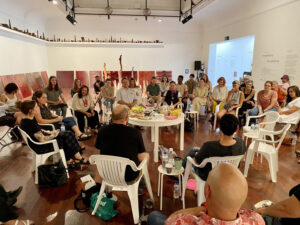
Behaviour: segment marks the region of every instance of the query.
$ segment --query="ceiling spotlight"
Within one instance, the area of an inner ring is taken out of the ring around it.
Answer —
[[[113,11],[113,9],[109,6],[105,8],[106,12],[107,15],[111,15]]]
[[[57,0],[49,0],[47,1],[54,3],[52,4],[56,5],[58,4]]]
[[[187,23],[187,22],[193,18],[194,17],[190,14],[189,16],[185,17],[182,21],[183,24]]]
[[[158,19],[158,22],[162,22],[162,19]]]
[[[76,25],[77,23],[77,22],[74,17],[70,14],[69,15],[68,14],[66,18],[71,24]]]
[[[151,11],[150,8],[146,8],[145,10],[144,8],[143,14],[146,16],[150,16],[151,15]]]

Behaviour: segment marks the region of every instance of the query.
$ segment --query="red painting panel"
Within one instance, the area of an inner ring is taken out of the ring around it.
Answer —
[[[102,76],[101,73],[102,75],[101,71],[89,71],[89,87],[92,88],[94,83],[95,83],[95,76],[100,76],[102,80]]]
[[[4,93],[4,86],[2,80],[0,78],[0,94]]]
[[[57,80],[59,87],[64,88],[71,88],[73,87],[74,75],[74,71],[57,71],[56,74]]]
[[[44,87],[44,83],[42,79],[41,74],[40,72],[36,72],[32,73],[32,74],[38,87],[38,90],[42,90],[45,86]]]
[[[172,71],[156,71],[156,75],[159,82],[160,82],[163,76],[167,76],[170,82],[172,79]]]
[[[36,74],[34,73],[26,73],[25,75],[28,83],[32,90],[32,92],[34,92],[41,89],[39,84],[37,80],[36,79]]]
[[[139,71],[139,80],[141,85],[142,85],[144,80],[149,84],[151,80],[152,77],[155,76],[155,71]]]
[[[32,93],[31,94],[31,90],[28,84],[27,80],[25,76],[25,74],[16,74],[18,75],[13,75],[14,79],[16,84],[19,88],[20,95],[19,95],[21,98],[22,99],[30,97]]]
[[[46,71],[42,71],[41,74],[41,75],[45,88],[48,84],[48,79],[49,79]]]
[[[89,75],[88,71],[76,71],[76,78],[81,80],[81,84],[84,85],[89,86]]]

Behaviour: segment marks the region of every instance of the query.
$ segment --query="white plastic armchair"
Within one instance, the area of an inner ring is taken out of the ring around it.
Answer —
[[[261,129],[259,134],[259,138],[254,140],[250,145],[247,151],[246,164],[245,162],[244,176],[247,177],[249,168],[250,165],[253,160],[254,154],[256,152],[260,153],[263,157],[265,157],[268,162],[271,176],[272,182],[277,182],[278,162],[278,150],[280,149],[282,142],[285,137],[287,132],[290,128],[291,124],[286,124],[283,129],[278,131],[271,131],[263,129]],[[276,141],[272,140],[268,140],[267,141],[266,136],[272,136],[274,137],[276,135],[281,135],[281,137],[277,140]]]
[[[138,194],[138,189],[139,183],[143,175],[145,181],[148,192],[151,199],[154,203],[154,200],[150,180],[147,165],[147,161],[146,159],[141,162],[137,168],[136,164],[134,162],[126,158],[114,156],[104,155],[93,155],[88,159],[92,164],[96,164],[99,174],[102,179],[102,183],[98,198],[96,204],[92,213],[94,215],[99,205],[106,186],[112,187],[112,191],[127,191],[130,201],[133,215],[134,223],[137,224],[139,223],[139,217]],[[125,172],[127,166],[130,166],[133,171],[140,171],[141,173],[133,183],[128,184],[125,180]]]
[[[59,149],[59,147],[56,139],[44,142],[39,142],[33,141],[29,135],[23,130],[19,127],[18,128],[23,138],[27,145],[34,153],[35,159],[33,159],[34,164],[33,168],[35,172],[35,184],[38,184],[38,167],[44,163],[48,158],[48,157],[56,154],[59,153],[62,161],[66,169],[68,178],[69,178],[68,170],[65,155],[63,149]],[[46,144],[51,144],[53,148],[53,151],[41,154],[38,154],[34,148],[39,146],[48,145]]]
[[[39,123],[37,124],[43,128],[51,128],[48,130],[52,130],[50,131],[55,130],[55,128],[54,124],[43,124]]]
[[[75,110],[69,105],[69,108],[71,112],[71,114],[75,121],[78,126],[78,123],[77,118],[75,114]],[[85,123],[85,127],[88,127],[88,123],[86,115],[84,118]]]
[[[220,107],[221,103],[217,105],[215,109],[214,119],[214,123],[213,130],[216,130],[217,120],[217,115],[220,110]],[[238,117],[239,109],[242,107],[237,107],[236,109],[236,113],[235,114],[238,119]]]
[[[205,167],[207,163],[211,163],[212,167],[213,168],[218,165],[222,163],[228,163],[232,164],[236,167],[238,167],[241,160],[244,156],[245,155],[240,155],[236,156],[216,157],[211,157],[204,160],[203,160],[201,164],[197,164],[194,160],[194,159],[189,156],[187,158],[187,162],[183,179],[183,189],[182,194],[183,208],[185,208],[185,194],[187,181],[189,177],[190,173],[192,173],[196,181],[197,185],[197,206],[198,206],[202,205],[200,204],[205,201],[204,190],[205,181],[200,178],[195,172],[193,168],[193,166],[200,168],[201,168]]]
[[[247,144],[248,139],[247,135],[244,134],[248,132],[249,132],[251,128],[250,125],[250,121],[251,119],[255,119],[264,118],[265,116],[265,121],[260,123],[260,125],[264,125],[264,130],[273,131],[275,127],[276,123],[279,119],[279,113],[274,111],[269,111],[257,116],[248,116],[246,121],[246,125],[243,128],[243,140],[245,136],[246,136],[246,141],[245,143]],[[273,140],[274,140],[274,136],[272,135],[268,136]]]

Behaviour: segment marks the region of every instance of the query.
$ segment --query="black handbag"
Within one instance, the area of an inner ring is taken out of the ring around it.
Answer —
[[[189,114],[185,119],[184,124],[184,130],[188,132],[192,132],[194,129],[194,123],[191,118]]]
[[[91,200],[91,196],[95,193],[100,192],[101,185],[100,183],[96,183],[96,185],[92,187],[87,190],[81,190],[81,192],[79,196],[74,200],[74,208],[79,212],[85,212],[90,209]],[[81,204],[82,203],[84,204]],[[83,207],[80,207],[81,206]]]
[[[48,188],[49,187],[55,187],[60,186],[67,183],[68,181],[67,172],[61,159],[57,163],[48,165],[40,165],[38,168],[38,178],[39,186],[42,187]]]

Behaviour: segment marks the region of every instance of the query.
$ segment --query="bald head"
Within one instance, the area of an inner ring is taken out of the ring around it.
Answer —
[[[236,215],[236,212],[239,210],[246,199],[248,190],[248,185],[246,180],[242,174],[237,168],[230,164],[224,163],[213,168],[209,174],[205,187],[205,195],[207,202],[210,206],[213,211],[217,206],[219,212],[223,210]]]
[[[117,121],[122,122],[126,121],[128,117],[128,107],[124,105],[118,105],[114,107],[112,111],[112,121],[115,122]]]

